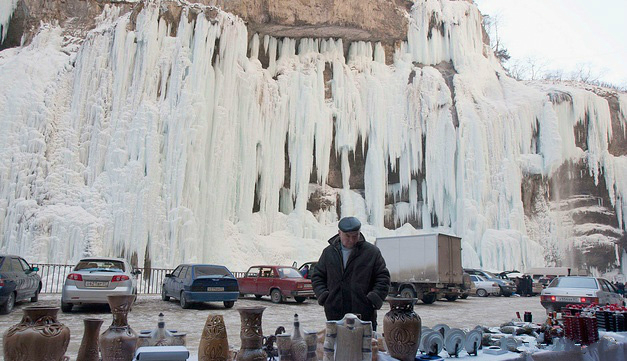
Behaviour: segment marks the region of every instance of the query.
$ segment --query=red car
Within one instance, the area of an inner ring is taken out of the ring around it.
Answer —
[[[309,297],[314,295],[313,289],[310,281],[302,277],[298,270],[293,267],[285,266],[271,266],[264,265],[250,267],[243,278],[238,278],[240,295],[253,294],[258,299],[265,295],[270,295],[272,302],[277,303],[281,303],[284,299],[293,297],[297,303],[302,303]]]

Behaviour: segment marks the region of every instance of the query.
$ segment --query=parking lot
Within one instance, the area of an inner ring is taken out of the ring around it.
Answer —
[[[158,295],[140,295],[129,316],[129,323],[136,332],[156,328],[158,313],[163,312],[166,318],[166,327],[187,333],[187,346],[192,354],[197,354],[200,335],[208,314],[220,314],[224,316],[231,348],[238,349],[240,344],[239,338],[240,318],[236,308],[246,306],[266,306],[263,317],[263,331],[265,335],[273,334],[277,327],[284,326],[290,332],[294,313],[298,313],[301,321],[301,329],[319,331],[325,327],[323,309],[312,299],[300,305],[290,300],[282,304],[273,304],[267,296],[257,301],[253,296],[237,300],[234,308],[226,310],[221,303],[214,303],[197,305],[191,309],[183,310],[176,301],[163,302]],[[532,312],[535,321],[542,321],[545,314],[538,297],[517,297],[489,297],[485,298],[471,297],[465,300],[458,300],[454,302],[440,301],[430,305],[424,305],[419,301],[414,309],[421,318],[424,326],[433,326],[439,323],[445,323],[452,327],[471,328],[477,325],[495,326],[516,317],[515,312],[519,311],[521,315],[526,311]],[[82,339],[84,318],[96,317],[105,319],[101,333],[111,324],[112,317],[107,307],[77,307],[71,314],[59,312],[59,320],[71,329],[71,339],[67,354],[71,359],[75,359]],[[4,333],[8,328],[21,320],[23,307],[35,304],[21,302],[11,314],[0,316],[0,330]],[[43,294],[35,305],[44,306],[60,306],[60,294]],[[383,316],[389,309],[389,305],[385,302],[382,310],[378,312],[378,324],[382,325]]]

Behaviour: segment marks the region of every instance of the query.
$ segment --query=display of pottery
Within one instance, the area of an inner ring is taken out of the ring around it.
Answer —
[[[165,326],[165,316],[160,312],[158,319],[157,328],[151,331],[140,331],[137,348],[147,346],[185,346],[186,342],[185,333],[180,333],[174,330],[168,330]]]
[[[100,337],[100,348],[102,356],[102,361],[132,361],[134,357],[138,336],[128,324],[128,314],[135,299],[135,295],[111,295],[107,297],[113,317],[113,321],[111,325]]]
[[[24,308],[22,320],[17,324],[9,328],[5,333],[3,337],[3,349],[5,361],[37,360],[45,361],[58,361],[69,360],[64,355],[67,349],[70,339],[70,329],[57,320],[58,307],[48,307],[30,306]]]
[[[228,340],[225,323],[222,315],[209,315],[205,323],[201,336],[198,352],[198,361],[227,361],[229,356],[229,351]]]
[[[358,319],[356,315],[350,313],[345,315],[343,319],[338,321],[327,321],[326,326],[326,333],[324,345],[324,352],[323,361],[359,361],[372,359],[372,323],[369,321],[362,321]]]
[[[407,298],[390,298],[389,302],[391,310],[385,314],[383,324],[384,336],[390,356],[402,361],[414,361],[419,347],[421,332],[421,318],[414,312],[413,307],[417,299]]]
[[[266,361],[266,353],[263,349],[262,314],[266,307],[242,307],[237,309],[240,314],[241,322],[240,338],[241,340],[241,347],[236,357],[236,361]]]
[[[76,361],[100,361],[99,344],[99,339],[100,329],[104,319],[94,318],[88,318],[83,320],[84,324],[84,331]]]
[[[450,356],[459,357],[459,352],[463,350],[466,338],[465,332],[461,330],[456,328],[452,328],[447,331],[444,340],[444,347],[447,352]]]

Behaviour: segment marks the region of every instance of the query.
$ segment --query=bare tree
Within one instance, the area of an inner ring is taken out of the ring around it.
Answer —
[[[502,16],[500,12],[491,16],[489,15],[483,15],[483,25],[490,39],[490,46],[496,56],[502,64],[507,62],[511,58],[507,49],[504,45],[500,36],[499,32]]]

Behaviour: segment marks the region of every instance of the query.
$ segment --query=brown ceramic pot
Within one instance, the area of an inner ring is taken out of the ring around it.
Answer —
[[[241,332],[240,330],[241,347],[236,357],[236,361],[267,361],[267,356],[262,347],[263,338],[262,323],[262,314],[266,307],[243,307],[238,309],[241,319]]]
[[[417,299],[407,298],[391,298],[389,301],[391,310],[385,314],[383,324],[384,336],[388,351],[391,356],[402,361],[413,361],[417,354],[421,332],[421,319],[412,309]]]
[[[23,308],[24,315],[20,323],[9,328],[4,335],[3,339],[4,361],[29,361],[33,360],[44,361],[57,361],[68,360],[64,355],[69,343],[70,337],[70,329],[57,320],[58,307],[44,307],[32,306]]]
[[[109,305],[113,316],[113,324],[101,335],[99,343],[102,356],[102,361],[132,361],[134,357],[138,336],[128,324],[127,316],[132,304],[135,299],[135,295],[117,295],[113,296],[107,296]]]
[[[103,322],[103,319],[93,318],[84,319],[84,332],[82,341],[79,350],[76,361],[100,361],[99,348],[99,338],[100,328]]]
[[[222,315],[209,315],[207,319],[201,335],[201,339],[199,344],[198,357],[198,361],[227,361],[229,356],[229,350],[228,341],[225,323]]]

